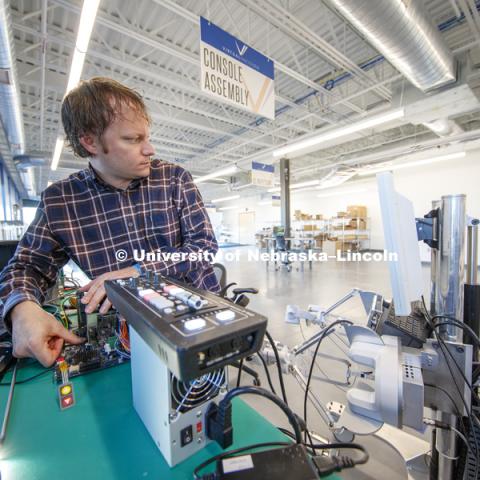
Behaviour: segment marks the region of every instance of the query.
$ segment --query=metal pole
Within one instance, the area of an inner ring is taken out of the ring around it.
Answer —
[[[439,218],[439,254],[437,278],[437,286],[435,304],[436,315],[449,315],[463,322],[463,289],[465,270],[465,241],[466,219],[466,195],[450,195],[442,197]],[[440,328],[440,334],[444,340],[457,341],[461,342],[463,337],[462,330],[452,325]]]
[[[465,269],[465,241],[466,219],[466,195],[449,195],[441,197],[441,202],[438,220],[439,250],[432,257],[432,267],[435,271],[434,293],[432,290],[433,312],[437,315],[449,315],[463,322],[463,289]],[[438,462],[438,476],[443,480],[453,479],[455,462],[447,458],[456,456],[456,437],[453,431],[437,430],[436,449],[445,455],[439,455]],[[452,326],[445,326],[439,331],[439,335],[445,340],[461,342],[463,337],[462,330]],[[458,425],[456,416],[439,411],[437,415],[438,420],[454,426]]]
[[[468,227],[467,242],[467,272],[464,290],[464,316],[463,320],[478,336],[480,333],[480,286],[477,282],[478,260],[478,230],[480,221],[472,218],[471,223]],[[479,354],[479,349],[469,334],[465,332],[464,339],[464,343],[469,343],[474,345],[474,360],[478,362]]]
[[[468,226],[467,245],[467,270],[466,283],[472,285],[477,284],[478,255],[478,220],[476,220],[474,224]]]
[[[281,219],[282,225],[285,230],[285,237],[289,239],[291,231],[290,206],[290,170],[289,159],[285,158],[280,159],[280,177],[281,199]],[[290,241],[286,241],[286,247],[288,251],[290,247]]]

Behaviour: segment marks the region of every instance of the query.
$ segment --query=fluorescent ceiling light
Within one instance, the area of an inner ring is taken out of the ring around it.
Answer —
[[[66,92],[66,94],[77,85],[80,79],[91,35],[95,21],[100,0],[84,0],[81,13],[79,27],[73,56],[71,66]]]
[[[226,207],[219,208],[217,209],[221,211],[228,210],[237,209],[240,207],[234,206],[230,206]]]
[[[377,126],[384,123],[402,118],[404,115],[404,108],[401,108],[393,110],[361,120],[352,124],[344,126],[325,132],[313,137],[285,146],[273,151],[273,157],[281,157],[289,154],[295,152],[315,146],[327,141],[339,138],[364,130]]]
[[[318,185],[321,182],[318,180],[314,180],[310,181],[301,182],[290,184],[290,189],[292,189],[306,187]],[[278,192],[282,191],[280,187],[276,187],[274,188],[268,189],[267,192],[272,193]]]
[[[235,173],[238,171],[238,167],[234,166],[230,166],[213,173],[198,177],[194,179],[194,182],[198,184],[199,183],[204,182],[208,180],[217,178],[223,176],[230,175]]]
[[[64,144],[64,140],[62,137],[58,137],[56,141],[56,143],[52,160],[51,166],[51,170],[54,171],[57,169],[59,161],[63,148]]]
[[[252,183],[249,183],[235,187],[235,190],[238,190],[253,186],[253,184]]]
[[[230,196],[214,199],[211,200],[212,203],[217,203],[231,200],[235,200],[240,198],[240,195],[232,195],[234,196]]]
[[[65,94],[66,96],[79,82],[83,69],[85,58],[94,24],[100,0],[84,0],[80,17],[80,21],[70,69],[69,77]],[[51,165],[51,170],[56,170],[64,145],[64,140],[58,137],[57,140]]]
[[[384,167],[366,169],[358,173],[358,175],[363,176],[374,174],[386,171],[398,170],[400,169],[418,166],[437,162],[442,161],[452,160],[457,158],[461,158],[465,157],[466,153],[464,152],[459,152],[432,158],[404,163],[388,165],[382,166]]]
[[[291,193],[292,195],[298,193],[304,192],[307,191],[311,191],[316,189],[319,187],[314,187],[310,186],[312,187],[305,187],[297,189],[294,189]]]
[[[354,170],[348,170],[350,171],[338,172],[326,179],[321,181],[321,185],[316,188],[319,189],[326,189],[335,187],[341,185],[358,173]]]
[[[350,194],[360,193],[368,191],[367,189],[351,189],[353,190],[348,190],[332,192],[328,193],[320,194],[317,195],[318,198],[325,198],[333,196],[349,195]]]

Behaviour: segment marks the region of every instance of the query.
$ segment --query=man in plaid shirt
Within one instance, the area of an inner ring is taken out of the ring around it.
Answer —
[[[218,249],[211,224],[200,195],[189,173],[179,166],[158,160],[151,160],[154,150],[149,140],[149,118],[142,98],[134,91],[111,79],[94,78],[81,84],[67,95],[62,104],[62,121],[68,140],[76,155],[90,160],[88,168],[50,186],[44,191],[34,220],[21,240],[14,257],[0,274],[0,313],[11,330],[15,357],[36,357],[45,366],[51,365],[59,355],[65,340],[71,343],[80,343],[84,340],[65,329],[56,319],[41,308],[45,293],[55,282],[59,271],[71,257],[92,280],[83,288],[87,314],[99,307],[102,314],[112,306],[105,296],[104,280],[138,276],[143,268],[178,278],[194,286],[216,292],[219,288],[210,260]],[[179,253],[184,257],[180,259],[162,257],[153,261],[146,261],[146,252]]]

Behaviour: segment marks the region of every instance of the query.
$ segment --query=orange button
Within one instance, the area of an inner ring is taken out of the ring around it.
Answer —
[[[196,429],[197,433],[200,433],[202,430],[202,422],[198,422],[196,425]]]

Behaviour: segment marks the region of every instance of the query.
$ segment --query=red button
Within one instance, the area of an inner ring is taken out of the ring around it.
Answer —
[[[198,422],[196,425],[196,429],[197,433],[200,433],[202,430],[202,422]]]

